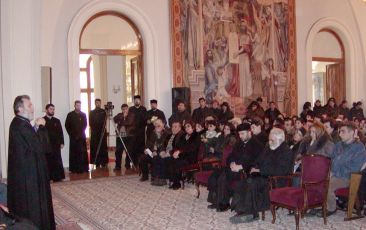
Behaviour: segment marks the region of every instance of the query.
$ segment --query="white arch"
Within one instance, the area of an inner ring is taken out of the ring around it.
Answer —
[[[357,76],[356,48],[355,43],[353,39],[350,35],[351,33],[346,26],[337,20],[333,18],[323,18],[315,22],[311,28],[307,36],[305,47],[306,59],[305,58],[306,74],[304,75],[298,75],[302,77],[298,79],[298,83],[302,85],[304,82],[305,86],[305,93],[304,98],[299,98],[299,101],[314,101],[312,93],[312,52],[313,44],[315,37],[319,31],[326,28],[334,31],[339,36],[343,43],[345,52],[346,82],[346,96],[349,101],[360,100],[356,98],[359,94],[357,84],[359,81],[359,76]],[[300,102],[298,106],[303,106]],[[299,86],[297,90],[301,90]]]
[[[145,104],[148,98],[157,98],[159,101],[159,95],[156,93],[159,92],[158,77],[159,79],[158,56],[156,51],[157,47],[157,42],[156,35],[150,22],[139,8],[127,1],[115,0],[95,0],[85,5],[76,15],[73,19],[68,34],[68,56],[69,78],[69,88],[70,108],[73,108],[73,104],[74,100],[79,98],[80,94],[80,87],[79,76],[80,72],[79,67],[79,38],[82,28],[89,18],[98,13],[104,11],[113,11],[118,12],[130,18],[137,26],[141,34],[144,45],[144,84]]]

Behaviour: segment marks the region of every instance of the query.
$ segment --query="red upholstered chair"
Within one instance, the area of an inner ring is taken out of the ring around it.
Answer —
[[[209,170],[205,171],[202,170],[202,164],[206,163],[206,162],[202,162],[201,161],[200,171],[195,174],[195,184],[197,192],[197,198],[199,198],[200,194],[200,185],[205,186],[207,187],[208,183],[208,179],[213,172],[213,170]],[[212,164],[216,164],[217,163],[219,167],[225,167],[226,165],[227,158],[228,158],[232,151],[232,146],[228,146],[223,150],[223,154],[222,159],[220,162],[216,162],[210,161],[212,162],[207,162],[208,163]]]
[[[318,207],[322,207],[323,211],[324,224],[328,223],[327,222],[325,214],[327,210],[327,198],[329,182],[329,178],[331,162],[330,158],[319,155],[308,155],[303,157],[302,162],[301,183],[301,187],[289,187],[275,188],[269,191],[271,206],[271,210],[273,218],[272,223],[275,223],[276,217],[276,207],[282,207],[295,211],[296,229],[299,229],[299,224],[300,214],[305,212],[306,210]]]

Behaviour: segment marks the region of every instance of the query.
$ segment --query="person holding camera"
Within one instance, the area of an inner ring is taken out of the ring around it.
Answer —
[[[126,158],[125,165],[126,169],[131,169],[131,161],[130,157],[132,158],[134,166],[136,164],[135,157],[135,153],[133,149],[135,134],[135,115],[136,114],[129,112],[129,108],[127,104],[123,104],[121,107],[122,112],[117,114],[113,119],[113,120],[117,126],[116,149],[115,155],[116,157],[116,164],[114,170],[121,170],[122,153],[125,149],[126,153]],[[124,144],[122,143],[121,138],[123,139]]]

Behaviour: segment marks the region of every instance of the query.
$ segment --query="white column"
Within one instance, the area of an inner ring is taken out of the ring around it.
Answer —
[[[13,100],[17,95],[28,94],[32,99],[35,109],[35,117],[41,116],[42,107],[41,102],[41,95],[40,40],[41,0],[1,0],[1,62],[2,70],[1,77],[2,81],[0,85],[1,98],[0,109],[3,113],[0,117],[1,132],[0,137],[0,147],[1,167],[2,177],[7,177],[8,132],[10,123],[14,115],[12,108]]]

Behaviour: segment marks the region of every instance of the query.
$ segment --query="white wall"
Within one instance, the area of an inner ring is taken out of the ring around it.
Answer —
[[[312,57],[312,47],[315,36],[321,29],[329,28],[335,31],[340,37],[345,46],[346,68],[346,85],[347,99],[351,101],[359,100],[365,98],[366,94],[364,89],[365,85],[364,74],[365,74],[364,51],[362,48],[362,41],[365,45],[365,40],[361,39],[358,25],[354,15],[352,7],[350,2],[355,0],[348,1],[346,0],[296,0],[296,7],[297,51],[297,57],[298,85],[301,81],[301,87],[298,87],[298,111],[301,111],[302,104],[306,101],[313,101],[312,94],[311,59]],[[364,6],[361,13],[366,14]],[[366,31],[366,28],[361,28]]]
[[[319,32],[316,36],[314,42],[312,52],[312,56],[315,57],[323,57],[338,58],[342,58],[342,52],[341,47],[338,42],[335,36],[328,32]]]

